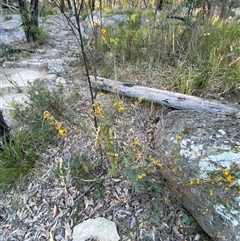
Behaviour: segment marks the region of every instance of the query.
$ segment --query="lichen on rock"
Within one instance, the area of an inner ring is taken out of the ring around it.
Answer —
[[[240,240],[240,202],[239,198],[240,190],[240,120],[220,115],[215,115],[192,111],[173,111],[166,116],[158,125],[154,138],[154,149],[163,164],[160,170],[165,177],[169,184],[176,191],[185,208],[190,211],[193,216],[207,233],[215,240],[229,241],[230,240]]]

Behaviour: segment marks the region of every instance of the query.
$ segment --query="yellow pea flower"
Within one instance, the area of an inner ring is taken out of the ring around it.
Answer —
[[[102,30],[101,28],[101,33],[104,34],[108,33],[107,32],[107,30],[103,28]]]
[[[67,135],[68,132],[66,128],[60,128],[58,132],[59,134],[63,136]]]
[[[51,117],[50,113],[48,111],[44,111],[44,119],[49,120]]]
[[[115,42],[114,38],[110,38],[109,41],[111,43]]]

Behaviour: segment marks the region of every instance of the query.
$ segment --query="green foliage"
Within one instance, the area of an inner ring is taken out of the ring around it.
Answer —
[[[80,189],[87,186],[91,186],[93,190],[93,196],[99,197],[97,196],[102,195],[104,191],[102,185],[101,187],[102,179],[98,178],[96,178],[96,174],[98,171],[98,167],[99,169],[98,163],[93,163],[91,159],[87,156],[83,154],[81,155],[75,155],[70,166],[70,174],[73,180],[73,183]]]
[[[46,32],[48,31],[43,28],[45,27],[38,27],[37,31],[36,32],[36,43],[40,45],[47,43],[47,42],[50,38],[50,36],[48,32]]]
[[[117,56],[119,56],[119,60],[121,59],[125,61],[133,61],[134,59],[138,59],[143,50],[144,40],[147,36],[146,29],[141,28],[141,13],[133,13],[132,11],[128,11],[126,18],[126,27],[125,25],[117,29],[113,29],[109,26],[105,27],[106,33],[102,33],[101,38],[101,42],[100,49],[103,53],[104,50],[109,51],[114,51]],[[111,39],[115,41],[111,43],[109,40]]]
[[[57,130],[56,126],[45,120],[43,115],[46,110],[49,110],[57,116],[63,116],[62,114],[64,107],[63,89],[60,85],[55,93],[50,92],[43,84],[41,81],[35,81],[35,83],[29,83],[28,99],[24,105],[14,102],[12,104],[11,114],[15,122],[15,126],[17,126],[12,133],[12,141],[5,144],[3,149],[0,153],[1,166],[0,173],[0,188],[13,181],[18,177],[29,172],[37,160],[37,155],[49,145],[55,145],[55,141],[57,134]]]
[[[166,68],[170,66],[175,69],[172,74],[170,83],[173,83],[169,88],[179,92],[189,94],[204,93],[206,89],[211,89],[214,85],[214,92],[222,92],[235,86],[239,83],[240,79],[239,68],[239,49],[240,25],[239,21],[228,22],[220,19],[216,16],[201,22],[195,21],[189,17],[182,21],[175,19],[166,19],[166,15],[164,12],[156,18],[156,22],[150,21],[144,24],[143,16],[148,16],[148,10],[139,12],[130,8],[125,11],[123,7],[123,12],[127,15],[125,24],[114,30],[109,26],[104,27],[106,33],[101,33],[100,40],[99,56],[107,56],[108,58],[101,59],[101,73],[105,73],[106,77],[109,77],[109,68],[112,64],[114,68],[115,79],[117,80],[122,68],[125,68],[126,63],[130,64],[133,69],[134,73],[143,74],[149,73],[154,69]],[[155,86],[161,88],[154,81],[149,80]],[[198,6],[197,1],[192,1],[195,5]],[[110,43],[109,39],[114,39],[114,42]]]
[[[54,92],[50,91],[44,84],[41,80],[35,80],[34,83],[28,83],[28,98],[25,102],[25,105],[18,104],[13,102],[14,111],[12,113],[13,117],[17,124],[30,123],[34,127],[38,129],[42,124],[43,115],[44,111],[48,111],[52,114],[56,116],[63,116],[65,108],[65,101],[63,94],[63,86],[58,86]]]
[[[31,129],[31,126],[26,126],[15,130],[12,135],[13,136],[11,142],[4,145],[3,150],[0,151],[0,188],[1,188],[10,183],[15,184],[14,180],[15,181],[22,175],[28,173],[32,169],[34,165],[37,160],[37,153],[47,144],[46,140],[49,133],[49,129],[43,123],[41,128],[37,130]]]
[[[41,11],[40,9],[39,14],[42,18],[42,16],[45,17],[49,15],[54,15],[56,13],[52,6],[49,4],[42,6]]]

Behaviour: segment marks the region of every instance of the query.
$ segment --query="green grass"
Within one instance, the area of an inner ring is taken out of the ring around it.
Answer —
[[[38,160],[38,155],[49,147],[57,146],[56,138],[58,135],[60,128],[63,128],[63,124],[60,124],[66,112],[65,109],[65,104],[67,100],[63,98],[63,89],[60,85],[57,92],[53,93],[48,90],[41,81],[37,81],[34,83],[29,83],[28,94],[29,99],[23,105],[16,102],[12,102],[12,107],[11,114],[14,121],[15,128],[13,130],[11,142],[5,144],[2,151],[0,151],[0,187],[4,187],[5,185],[15,181],[19,177],[30,172]],[[44,119],[44,112],[46,111],[50,112],[52,116],[57,116],[59,120],[55,120],[53,124]]]
[[[0,151],[0,188],[11,183],[16,184],[17,178],[21,176],[30,172],[34,165],[37,160],[37,151],[34,145],[41,144],[39,140],[41,134],[44,135],[40,129],[37,133],[27,129],[19,129],[14,131],[13,138],[11,142],[4,145],[3,150]]]
[[[133,79],[141,79],[145,78],[150,86],[161,88],[162,83],[166,84],[168,89],[183,93],[189,94],[204,95],[207,90],[213,94],[222,93],[228,94],[226,90],[237,87],[240,82],[240,45],[239,41],[240,35],[240,22],[236,21],[228,22],[215,17],[205,21],[204,23],[191,20],[179,23],[166,20],[164,14],[157,17],[158,24],[154,29],[152,20],[153,16],[149,17],[149,24],[141,25],[140,21],[144,15],[144,11],[136,14],[128,11],[127,18],[127,25],[113,30],[108,26],[104,26],[106,33],[101,33],[99,37],[99,56],[103,56],[100,60],[100,71],[108,77],[121,79],[125,72],[129,82],[131,82],[130,72],[134,72]],[[162,78],[161,71],[167,72],[169,68],[172,73],[166,78]],[[112,55],[104,67],[104,56],[109,56],[111,52]],[[152,71],[160,73],[158,77],[152,78]],[[110,77],[108,69],[112,67],[114,72]],[[114,38],[114,42],[109,41]],[[231,90],[229,93],[231,97]]]

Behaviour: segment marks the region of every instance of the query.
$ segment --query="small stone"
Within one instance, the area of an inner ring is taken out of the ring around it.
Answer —
[[[62,77],[58,77],[56,80],[56,84],[59,85],[65,85],[66,84],[66,80]]]
[[[53,73],[52,74],[48,74],[43,78],[50,81],[55,81],[57,79],[57,75]]]
[[[73,241],[85,241],[91,239],[97,240],[100,241],[116,241],[120,240],[120,238],[117,232],[116,226],[115,223],[104,218],[99,217],[95,219],[89,219],[81,223],[74,227],[73,234]]]

